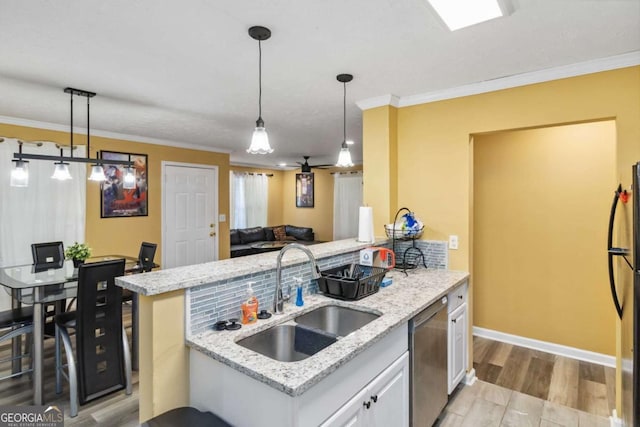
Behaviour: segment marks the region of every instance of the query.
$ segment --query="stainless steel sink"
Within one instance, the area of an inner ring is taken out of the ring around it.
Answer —
[[[324,331],[337,336],[343,337],[367,324],[380,316],[376,314],[353,309],[341,306],[330,305],[330,306],[321,307],[307,313],[299,316],[294,319],[296,323]]]
[[[319,331],[315,331],[296,325],[285,324],[283,325],[278,325],[266,330],[238,341],[237,344],[276,360],[286,362],[290,362],[303,360],[309,357],[337,341],[336,337],[325,334]]]

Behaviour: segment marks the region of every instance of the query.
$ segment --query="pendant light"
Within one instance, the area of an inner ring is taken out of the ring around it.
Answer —
[[[353,166],[350,153],[347,142],[346,137],[346,83],[352,81],[354,75],[348,74],[340,74],[336,77],[339,82],[343,83],[343,140],[341,146],[341,148],[336,166],[341,167],[349,167]]]
[[[125,169],[125,173],[123,177],[123,189],[135,189],[136,187],[136,179],[135,172],[134,168],[133,168],[129,166]],[[129,155],[129,162],[131,162],[131,155]]]
[[[250,146],[246,151],[251,154],[268,154],[273,152],[273,150],[269,144],[268,135],[264,126],[264,122],[261,116],[261,98],[262,94],[261,83],[261,65],[262,61],[261,56],[261,42],[270,38],[271,32],[268,28],[260,26],[254,26],[248,29],[249,34],[253,39],[258,41],[259,49],[259,116],[256,122],[256,127],[253,133]]]
[[[12,160],[16,163],[15,168],[11,171],[10,182],[10,186],[15,187],[27,187],[29,182],[28,161],[24,160]],[[19,153],[22,154],[22,141],[18,141],[19,147]]]
[[[106,180],[106,176],[102,164],[98,163],[92,165],[91,173],[88,179],[91,181],[102,182]],[[90,100],[91,96],[87,96],[87,158],[90,159]]]
[[[63,91],[70,94],[70,155],[66,158],[61,147],[59,156],[36,154],[26,154],[22,152],[22,145],[19,146],[19,152],[12,155],[16,164],[16,169],[23,169],[16,172],[15,184],[18,184],[26,172],[26,181],[28,184],[28,172],[26,168],[27,162],[23,159],[54,161],[54,172],[51,178],[58,180],[67,180],[72,179],[69,169],[70,162],[77,163],[93,164],[91,174],[88,180],[97,181],[104,181],[106,178],[102,164],[119,165],[130,169],[133,165],[132,161],[111,160],[107,160],[99,158],[91,159],[90,154],[90,98],[94,97],[96,93],[68,87]],[[83,96],[87,98],[87,152],[86,157],[74,157],[73,124],[73,95]],[[14,172],[11,173],[13,178]]]

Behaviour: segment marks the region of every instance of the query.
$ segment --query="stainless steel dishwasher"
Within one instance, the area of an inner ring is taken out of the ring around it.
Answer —
[[[411,423],[412,427],[432,426],[447,403],[447,345],[448,339],[447,296],[432,304],[409,321],[410,371],[410,382],[411,400],[410,411]]]

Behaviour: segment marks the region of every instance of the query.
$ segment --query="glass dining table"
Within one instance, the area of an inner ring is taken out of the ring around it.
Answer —
[[[76,297],[77,291],[77,278],[78,270],[71,261],[67,260],[62,263],[54,265],[39,266],[30,264],[5,267],[0,269],[0,285],[11,290],[13,308],[17,308],[21,304],[33,304],[33,399],[34,405],[44,405],[43,367],[44,361],[43,355],[44,339],[44,313],[43,304],[54,302]],[[86,263],[97,262],[125,258],[125,273],[135,273],[140,271],[137,258],[117,255],[108,255],[89,258]],[[134,302],[132,306],[132,318],[135,319],[137,315],[137,295],[134,294]],[[137,357],[137,331],[134,331],[132,350],[136,347],[136,359]],[[19,351],[20,343],[19,339],[14,339],[13,352]],[[20,367],[14,364],[12,371],[21,371]],[[137,323],[134,319],[134,329]],[[22,363],[18,359],[16,363]]]

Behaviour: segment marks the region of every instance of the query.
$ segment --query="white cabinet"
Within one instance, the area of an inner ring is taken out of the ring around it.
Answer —
[[[448,319],[448,393],[450,394],[465,376],[467,367],[468,356],[467,345],[468,341],[467,332],[468,327],[467,308],[467,292],[466,283],[455,289],[449,294]]]
[[[359,392],[347,403],[322,424],[323,427],[361,426],[366,427],[405,426],[409,426],[409,369],[407,352],[386,369]]]

